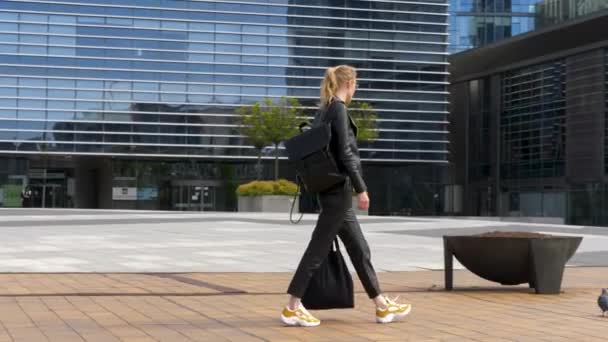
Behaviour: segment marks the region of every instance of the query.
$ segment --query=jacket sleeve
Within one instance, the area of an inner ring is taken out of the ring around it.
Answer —
[[[334,133],[336,136],[338,148],[338,156],[336,156],[343,164],[346,168],[354,188],[357,193],[361,193],[367,191],[366,185],[362,177],[359,167],[359,162],[358,157],[354,155],[349,144],[349,120],[345,105],[341,102],[333,103],[333,117],[332,124],[334,128]]]

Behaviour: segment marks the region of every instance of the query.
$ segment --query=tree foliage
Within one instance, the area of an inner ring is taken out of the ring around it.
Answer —
[[[276,104],[270,99],[266,99],[261,103],[257,102],[253,106],[247,107],[241,107],[236,110],[241,119],[240,132],[258,152],[258,179],[260,179],[261,161],[262,153],[265,147],[272,145],[274,149],[275,162],[274,169],[275,181],[279,176],[279,157],[280,153],[279,146],[281,142],[297,134],[298,130],[299,118],[301,114],[300,104],[295,98],[281,97]]]
[[[358,128],[358,133],[357,140],[360,142],[374,142],[378,137],[379,133],[377,129],[377,115],[373,108],[369,103],[360,101],[353,101],[348,106],[350,114]]]

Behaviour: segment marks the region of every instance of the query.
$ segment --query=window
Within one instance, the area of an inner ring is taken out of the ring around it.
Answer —
[[[501,115],[502,149],[501,160],[504,178],[521,178],[562,176],[564,171],[565,147],[565,63],[562,59],[551,63],[542,64],[511,71],[504,74],[502,83],[503,91],[503,111]]]

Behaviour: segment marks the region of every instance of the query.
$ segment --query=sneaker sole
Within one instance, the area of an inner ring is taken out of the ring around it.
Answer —
[[[410,314],[411,310],[412,310],[412,306],[409,306],[407,310],[405,312],[397,314],[390,314],[383,318],[376,316],[376,322],[379,323],[384,324],[393,322],[398,320]]]
[[[312,323],[314,322],[309,322],[301,320],[296,317],[289,317],[289,318],[282,315],[281,316],[281,322],[288,326],[295,326],[310,327],[314,327],[320,325],[320,322]]]

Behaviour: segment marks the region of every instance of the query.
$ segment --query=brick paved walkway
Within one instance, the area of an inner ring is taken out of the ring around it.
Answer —
[[[600,287],[608,285],[608,268],[568,268],[564,282],[564,293],[558,296],[541,296],[532,294],[526,287],[498,287],[461,270],[455,273],[456,291],[449,293],[442,291],[442,272],[427,271],[379,273],[384,291],[401,297],[415,306],[411,316],[403,322],[387,325],[373,324],[373,308],[356,280],[356,309],[317,312],[323,324],[316,328],[288,328],[280,325],[277,316],[286,297],[283,293],[292,274],[286,273],[91,274],[0,274],[0,341],[171,341],[474,341],[605,341],[608,330],[608,318],[601,318],[596,302]],[[242,302],[248,310],[235,310]]]

